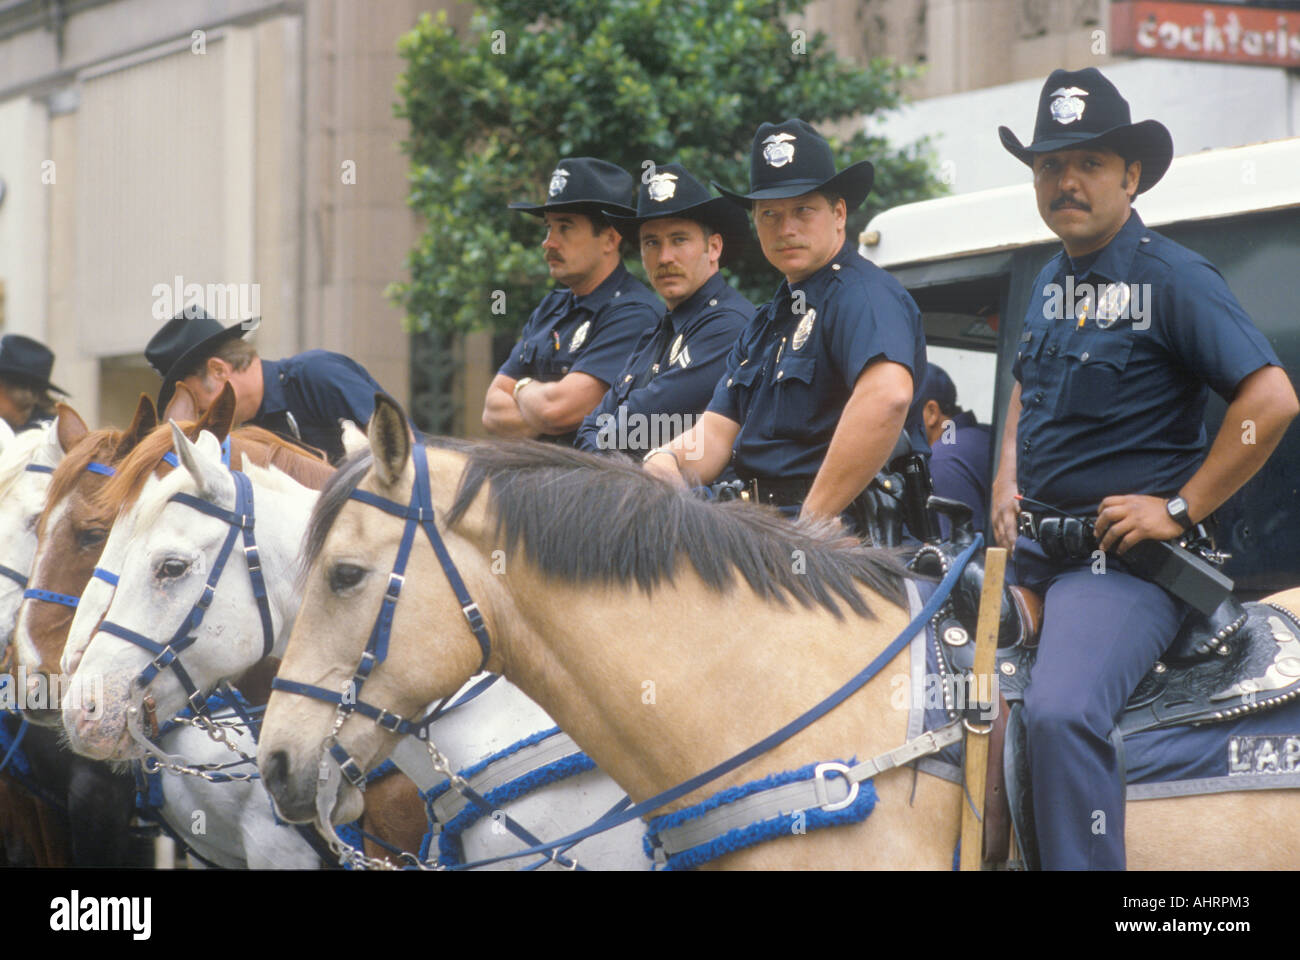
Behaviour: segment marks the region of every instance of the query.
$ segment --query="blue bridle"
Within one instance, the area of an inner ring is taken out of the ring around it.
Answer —
[[[341,718],[355,712],[370,719],[388,733],[420,736],[427,726],[427,721],[415,722],[360,700],[361,689],[375,667],[386,659],[395,607],[401,591],[417,527],[424,530],[482,653],[481,663],[475,673],[482,671],[489,659],[490,639],[481,612],[471,597],[437,529],[424,446],[417,442],[412,449],[415,477],[410,502],[406,505],[360,490],[351,491],[349,498],[375,507],[405,520],[405,526],[380,610],[350,684],[348,694],[277,677],[272,682],[272,688],[335,704]],[[331,734],[330,755],[337,761],[344,776],[352,785],[359,788],[365,783],[365,774],[360,765]]]
[[[29,582],[27,576],[15,569],[4,565],[0,565],[0,575],[13,581],[25,589]],[[55,470],[51,466],[29,463],[24,468],[25,472],[52,474]]]
[[[244,556],[263,631],[263,657],[269,655],[274,645],[274,631],[267,591],[254,534],[255,518],[253,487],[248,477],[240,471],[230,470],[235,487],[235,508],[228,510],[187,493],[174,493],[169,499],[227,523],[230,528],[199,597],[170,639],[162,645],[124,626],[105,620],[100,623],[98,630],[135,644],[156,656],[135,679],[135,684],[144,689],[162,670],[171,668],[187,694],[187,702],[196,715],[202,715],[207,711],[206,695],[197,687],[179,659],[179,654],[198,641],[197,631],[215,596],[215,590],[236,542],[242,535]],[[96,568],[96,575],[116,585],[117,576]],[[223,462],[228,465],[228,440],[223,449]]]
[[[24,588],[23,599],[33,599],[60,604],[75,609],[80,601],[78,597],[41,589],[28,587],[29,579],[6,567],[0,567],[0,573],[18,581]],[[112,466],[97,462],[89,462],[85,468],[87,472],[111,478],[116,472]],[[52,468],[39,465],[29,465],[26,469],[35,472],[53,472]],[[96,566],[93,575],[105,579],[105,572]]]
[[[79,597],[35,588],[28,589],[29,580],[19,572],[11,568],[0,565],[0,574],[13,580],[23,587],[25,599],[33,599],[60,604],[75,609],[79,604]],[[110,465],[91,461],[85,468],[87,472],[106,477],[116,476],[116,469]],[[96,566],[92,575],[115,586],[117,582],[116,576]],[[228,435],[222,443],[222,463],[228,467],[230,460],[230,439]],[[25,469],[30,472],[53,473],[54,468],[45,465],[29,464]],[[179,468],[180,463],[174,452],[167,452],[162,459],[175,468]]]

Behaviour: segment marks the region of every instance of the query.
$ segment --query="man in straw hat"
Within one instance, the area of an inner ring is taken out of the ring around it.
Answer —
[[[628,242],[639,247],[647,277],[669,308],[657,325],[644,333],[610,390],[580,426],[576,446],[591,451],[620,450],[637,456],[687,430],[707,406],[731,348],[755,312],[752,304],[728,284],[718,270],[745,247],[749,231],[747,219],[738,206],[723,198],[715,197],[681,165],[670,164],[649,169],[639,188],[636,215],[628,217],[607,210],[607,216]]]
[[[547,232],[542,245],[550,273],[559,285],[541,301],[524,326],[519,340],[488,388],[481,422],[490,434],[501,437],[529,437],[572,445],[579,425],[610,388],[643,332],[655,324],[663,307],[653,293],[622,266],[620,235],[601,210],[632,216],[635,212],[636,185],[632,176],[612,163],[588,157],[562,158],[551,175],[547,198],[543,203],[513,202],[509,207],[545,220]]]
[[[1138,541],[1199,537],[1206,532],[1198,527],[1262,466],[1298,409],[1296,396],[1273,350],[1250,321],[1218,272],[1205,259],[1145,227],[1131,204],[1166,173],[1174,151],[1168,130],[1154,120],[1132,123],[1128,104],[1099,70],[1053,71],[1040,94],[1033,142],[1025,147],[1006,126],[998,130],[1005,148],[1032,169],[1039,213],[1065,247],[1036,277],[1020,339],[992,503],[997,543],[1014,550],[1016,580],[1045,594],[1045,620],[1025,707],[1040,862],[1047,869],[1123,869],[1125,784],[1114,725],[1131,693],[1170,644],[1189,607],[1160,586],[1133,574],[1122,558]],[[1230,404],[1208,456],[1203,416],[1210,387]],[[1093,517],[1100,549],[1118,556],[1102,557],[1084,537],[1058,532]],[[1254,423],[1253,443],[1242,442],[1242,423]]]
[[[346,419],[363,428],[372,416],[375,392],[386,392],[360,364],[341,354],[316,349],[277,361],[262,359],[246,337],[260,326],[260,319],[236,322],[227,327],[198,308],[187,308],[164,325],[146,345],[145,358],[164,380],[158,398],[158,410],[165,411],[178,383],[184,383],[197,400],[200,414],[215,400],[228,381],[236,394],[235,424],[252,424],[292,437],[324,452],[334,464],[344,456],[340,421]]]
[[[875,171],[869,162],[859,162],[837,173],[829,144],[809,125],[795,118],[779,124],[762,123],[752,144],[749,194],[714,185],[735,203],[751,210],[763,254],[785,277],[771,302],[761,306],[732,351],[708,409],[694,429],[646,456],[645,468],[680,484],[683,469],[707,484],[730,463],[760,501],[812,516],[833,517],[849,511],[845,519],[862,529],[863,517],[857,507],[864,489],[885,464],[898,443],[914,389],[925,371],[925,346],[918,308],[899,282],[860,256],[846,236],[846,218],[868,195]]]
[[[55,401],[50,393],[67,394],[49,380],[55,358],[53,353],[39,341],[17,334],[9,334],[0,338],[0,416],[15,432],[38,426],[53,418]]]

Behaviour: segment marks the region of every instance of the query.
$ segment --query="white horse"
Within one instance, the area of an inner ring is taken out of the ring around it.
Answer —
[[[57,419],[46,426],[8,435],[0,456],[0,568],[0,639],[0,646],[7,647],[14,630],[26,585],[26,579],[30,574],[37,547],[37,523],[44,506],[53,470],[65,455],[57,436]]]
[[[102,619],[162,641],[189,615],[231,527],[224,521],[171,499],[177,492],[195,496],[223,510],[235,509],[235,480],[221,462],[217,440],[204,431],[195,444],[175,430],[173,443],[182,467],[163,479],[149,478],[138,499],[116,520],[100,564],[118,574],[116,589],[92,579],[71,627],[63,669],[72,674],[71,691],[95,677],[104,690],[99,703],[65,699],[64,726],[74,749],[88,756],[121,759],[139,756],[140,748],[128,725],[139,723],[144,693],[133,682],[153,657],[145,650],[99,628]],[[513,749],[519,742],[555,726],[543,711],[502,679],[481,696],[438,717],[430,734],[460,771],[502,754],[477,781],[483,792],[509,787],[508,781],[526,775],[528,763],[580,765],[577,748],[558,734],[538,749]],[[466,805],[452,793],[434,805],[456,834],[467,860],[497,856],[529,846],[510,831],[520,825],[543,839],[559,836],[596,819],[624,796],[608,777],[593,768],[545,785],[481,816],[472,809],[455,819]],[[273,656],[282,653],[302,599],[295,582],[302,539],[318,494],[281,473],[245,463],[243,470],[252,483],[258,548],[275,632]],[[194,643],[179,657],[195,685],[203,691],[245,670],[264,655],[261,622],[243,551],[232,550]],[[565,856],[568,863],[627,869],[649,867],[640,847],[640,830],[635,825],[591,839]],[[447,778],[434,772],[425,743],[408,736],[393,759],[425,791],[438,788]],[[164,670],[149,685],[159,723],[185,707],[185,693],[171,670]],[[346,434],[349,446],[366,445],[365,436],[352,429]]]
[[[203,861],[226,869],[319,869],[322,861],[311,845],[294,829],[277,823],[262,781],[237,779],[212,782],[197,776],[178,774],[163,770],[158,773],[162,794],[156,813],[189,849],[191,866],[204,866]],[[190,725],[181,725],[159,737],[159,749],[192,767],[204,765],[224,767],[215,773],[226,776],[256,773],[255,765],[241,762],[240,755],[211,739],[206,732]],[[227,728],[227,736],[232,745],[247,756],[256,759],[256,745],[246,729]]]

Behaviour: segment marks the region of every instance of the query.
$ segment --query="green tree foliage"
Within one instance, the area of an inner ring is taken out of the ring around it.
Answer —
[[[940,193],[925,146],[899,151],[863,133],[855,118],[897,106],[904,69],[877,61],[864,70],[836,59],[823,36],[798,33],[797,17],[807,0],[551,0],[542,3],[484,0],[464,36],[428,14],[399,43],[407,68],[400,81],[397,113],[410,120],[411,206],[424,218],[425,228],[409,258],[410,283],[395,284],[390,293],[405,307],[411,332],[426,335],[415,351],[416,421],[443,430],[424,391],[446,375],[450,337],[473,329],[517,332],[550,283],[539,248],[545,229],[536,218],[506,210],[511,199],[541,200],[557,160],[564,156],[597,155],[639,175],[645,162],[680,162],[702,180],[747,187],[750,144],[758,123],[798,116],[828,135],[836,129],[857,131],[847,138],[830,137],[840,167],[866,157],[877,167],[873,193],[848,223],[851,237],[879,210]],[[754,244],[731,269],[731,280],[757,304],[769,299],[780,279]],[[634,250],[628,266],[640,273]]]

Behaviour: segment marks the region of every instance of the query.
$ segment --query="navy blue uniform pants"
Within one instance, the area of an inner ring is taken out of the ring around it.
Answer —
[[[1025,702],[1034,812],[1043,869],[1125,869],[1124,825],[1125,787],[1120,760],[1110,735],[1129,696],[1172,641],[1189,608],[1159,586],[1125,572],[1111,554],[1106,557],[1105,573],[1094,572],[1092,561],[1054,562],[1035,543],[1021,536],[1013,553],[1017,582],[1044,595],[1044,619],[1038,652]]]

